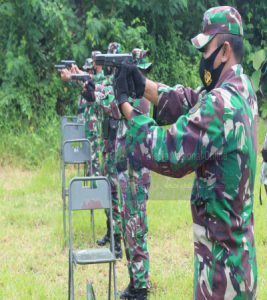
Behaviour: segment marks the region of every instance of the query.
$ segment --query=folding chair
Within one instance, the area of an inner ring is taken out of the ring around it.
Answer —
[[[77,116],[62,116],[61,119],[61,128],[63,132],[63,128],[66,123],[78,123],[79,120]]]
[[[89,141],[86,139],[74,139],[72,140],[68,140],[64,142],[62,150],[63,169],[62,172],[62,189],[63,211],[63,218],[64,240],[64,247],[66,244],[66,199],[68,195],[68,188],[66,188],[66,169],[67,165],[71,164],[75,165],[86,164],[91,160],[91,150]],[[91,211],[91,215],[92,233],[93,241],[95,241],[94,218],[93,211]],[[92,174],[92,170],[91,167],[89,173]],[[78,169],[78,177],[80,175]],[[92,166],[91,162],[89,166]]]
[[[64,124],[62,133],[62,141],[64,144],[64,141],[72,139],[78,139],[85,138],[85,133],[84,124],[80,123],[67,123],[65,124]]]
[[[78,118],[74,116],[65,116],[61,118],[61,131],[62,129],[61,136],[61,174],[62,188],[63,186],[63,155],[62,151],[63,149],[63,145],[66,140],[83,139],[85,138],[85,132],[84,125],[80,123],[77,122]],[[78,165],[78,176],[80,175],[79,164]],[[62,190],[62,198],[63,196],[63,188]]]
[[[77,265],[105,263],[109,263],[109,278],[108,299],[111,299],[112,266],[113,268],[114,292],[114,299],[116,299],[116,283],[115,262],[116,260],[114,250],[114,241],[112,221],[112,213],[111,190],[109,180],[105,177],[100,176],[98,177],[76,177],[71,180],[69,188],[69,286],[68,293],[69,299],[74,300],[74,285],[73,264]],[[72,215],[73,211],[88,210],[92,210],[94,209],[108,209],[109,213],[110,227],[110,248],[88,249],[73,249],[72,233]]]

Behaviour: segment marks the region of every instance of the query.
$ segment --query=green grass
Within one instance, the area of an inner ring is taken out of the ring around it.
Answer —
[[[63,241],[61,191],[59,163],[47,160],[43,162],[42,167],[37,170],[24,170],[18,167],[5,166],[1,168],[0,177],[0,203],[1,207],[0,222],[0,243],[1,247],[0,258],[1,263],[0,272],[0,299],[67,299],[68,269],[68,251],[62,248]],[[151,275],[153,288],[150,299],[192,299],[193,279],[193,250],[192,223],[189,199],[191,187],[192,176],[181,180],[167,178],[153,174],[150,200],[148,204],[149,228],[149,245],[151,264]],[[267,200],[265,196],[263,206],[259,206],[259,170],[261,159],[258,155],[258,169],[255,190],[255,233],[259,274],[258,289],[258,300],[267,300],[267,253]],[[86,289],[86,281],[92,281],[98,299],[107,299],[106,295],[108,278],[108,265],[97,265],[95,266],[78,266],[75,270],[76,299],[85,299]],[[84,245],[90,240],[91,234],[89,213],[85,212],[80,216],[74,215],[74,223],[77,228],[75,235],[75,246]],[[118,289],[122,289],[128,284],[128,278],[125,258],[117,264]],[[100,238],[105,231],[104,213],[96,211],[95,218],[99,229],[95,234]],[[259,145],[262,145],[266,124],[259,122]]]

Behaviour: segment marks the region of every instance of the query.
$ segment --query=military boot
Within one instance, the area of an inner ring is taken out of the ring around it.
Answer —
[[[108,244],[110,241],[110,224],[109,219],[108,217],[106,222],[107,226],[107,232],[102,239],[96,241],[97,245],[101,246],[105,246],[107,242]]]
[[[148,291],[146,288],[136,289],[133,286],[131,282],[126,289],[120,294],[120,299],[137,300],[147,300],[148,298]]]
[[[121,236],[118,234],[114,234],[114,244],[115,256],[118,260],[119,257],[121,260],[122,256],[121,240]]]
[[[138,300],[147,300],[148,298],[148,290],[145,288],[141,288],[143,289],[135,289],[135,295],[133,299]]]
[[[120,299],[128,299],[129,297],[133,297],[133,289],[134,291],[133,281],[134,280],[130,279],[130,283],[128,284],[127,288],[124,289],[120,294]]]

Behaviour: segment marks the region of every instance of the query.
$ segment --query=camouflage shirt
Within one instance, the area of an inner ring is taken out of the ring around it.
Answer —
[[[102,83],[105,79],[106,81],[106,76],[105,76],[103,71],[102,71],[98,72],[99,73],[93,75],[93,81],[97,84]]]
[[[181,177],[192,172],[196,174],[191,197],[191,205],[193,221],[195,261],[194,299],[230,299],[254,299],[256,294],[257,276],[256,256],[253,229],[253,209],[257,146],[256,135],[257,100],[249,78],[243,74],[242,65],[235,65],[223,75],[213,90],[209,92],[201,92],[179,86],[173,88],[159,85],[158,117],[161,123],[174,124],[167,130],[158,126],[153,119],[142,115],[137,111],[133,110],[126,137],[126,147],[129,157],[139,163],[161,174],[174,177]]]
[[[111,117],[115,119],[119,119],[122,117],[119,109],[115,100],[113,88],[111,85],[106,85],[104,82],[103,84],[99,85],[101,84],[96,85],[95,94],[97,106],[98,104],[102,109],[105,118]]]

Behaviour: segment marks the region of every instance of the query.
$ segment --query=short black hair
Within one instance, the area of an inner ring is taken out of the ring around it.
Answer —
[[[239,35],[231,34],[218,34],[218,45],[220,45],[227,41],[228,41],[230,45],[233,50],[235,57],[238,63],[242,63],[242,62],[244,55],[244,48],[243,37]]]

